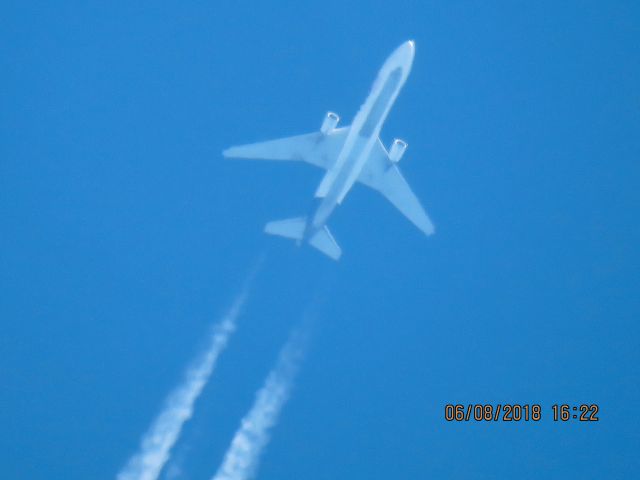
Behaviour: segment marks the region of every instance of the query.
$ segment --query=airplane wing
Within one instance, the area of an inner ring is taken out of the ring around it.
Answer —
[[[403,214],[423,232],[427,235],[433,234],[435,229],[433,224],[417,198],[401,174],[397,166],[390,161],[386,150],[379,138],[359,177],[358,181],[378,191],[384,196]]]
[[[246,145],[231,147],[222,153],[226,157],[249,159],[257,159],[291,161],[303,161],[321,168],[329,169],[337,159],[350,127],[342,127],[325,134],[317,132]]]

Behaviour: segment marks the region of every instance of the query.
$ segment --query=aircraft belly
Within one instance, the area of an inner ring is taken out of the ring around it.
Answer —
[[[328,218],[331,214],[337,205],[334,199],[328,196],[323,199],[313,215],[312,226],[311,232],[315,231],[321,228],[326,224]]]
[[[313,218],[313,225],[316,229],[321,227],[326,221],[335,208],[344,198],[357,178],[361,169],[364,164],[363,157],[366,159],[370,151],[372,142],[367,139],[357,136],[351,150],[344,161],[342,167],[334,173],[333,180],[329,185],[325,192],[321,202],[316,211]]]
[[[356,181],[368,158],[372,147],[377,135],[375,137],[367,138],[359,137],[359,141],[360,147],[354,156],[351,163],[350,168],[346,169],[344,178],[339,186],[336,200],[338,204],[341,204],[348,192]]]
[[[338,158],[333,167],[328,170],[322,179],[314,195],[317,198],[324,198],[328,193],[331,187],[339,173],[343,167],[344,161],[343,153],[341,153]]]

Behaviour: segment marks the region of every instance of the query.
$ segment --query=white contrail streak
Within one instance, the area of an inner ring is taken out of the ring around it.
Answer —
[[[156,480],[169,457],[171,449],[177,440],[184,424],[193,414],[194,404],[213,372],[217,359],[226,346],[230,336],[236,328],[236,321],[247,298],[247,286],[244,290],[236,299],[227,314],[217,323],[213,326],[208,347],[187,370],[183,381],[167,398],[163,409],[142,439],[139,451],[130,458],[128,462],[117,476],[117,480]]]
[[[269,429],[276,423],[281,409],[287,400],[303,353],[306,336],[305,332],[293,332],[280,353],[276,364],[269,374],[263,386],[258,392],[254,403],[251,409],[242,420],[239,428],[234,436],[221,465],[212,480],[244,480],[252,477],[256,470],[261,452],[269,441]]]

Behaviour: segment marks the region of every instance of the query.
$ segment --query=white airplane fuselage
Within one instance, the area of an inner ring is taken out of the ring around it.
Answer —
[[[390,110],[411,69],[414,56],[414,43],[409,40],[396,49],[387,59],[380,70],[369,95],[357,113],[350,127],[348,135],[335,163],[326,173],[316,191],[315,196],[322,199],[307,225],[304,237],[309,238],[325,226],[330,215],[343,200],[358,178],[378,138],[379,133]]]
[[[333,237],[327,225],[329,217],[357,182],[380,193],[425,235],[431,235],[435,231],[434,226],[420,202],[402,175],[397,164],[407,148],[406,142],[395,138],[388,151],[381,143],[379,134],[388,114],[409,74],[413,63],[415,47],[413,41],[407,41],[398,47],[386,60],[379,71],[368,96],[356,114],[350,126],[336,128],[340,118],[333,112],[327,112],[319,131],[230,147],[221,152],[228,158],[272,160],[279,161],[301,161],[323,169],[325,173],[315,192],[316,207],[307,215],[268,221],[263,228],[265,233],[308,244],[334,260],[339,260],[343,251]]]

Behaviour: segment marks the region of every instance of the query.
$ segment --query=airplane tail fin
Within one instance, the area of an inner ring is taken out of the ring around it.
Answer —
[[[305,234],[307,220],[306,217],[296,217],[288,219],[268,222],[265,226],[264,231],[269,234],[276,235],[299,241],[303,239]],[[309,244],[334,260],[338,260],[342,253],[341,249],[336,242],[327,227],[323,226],[322,228],[313,233],[309,239]]]

